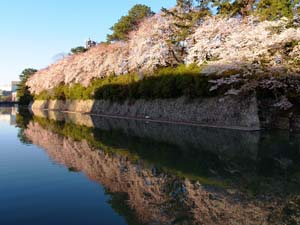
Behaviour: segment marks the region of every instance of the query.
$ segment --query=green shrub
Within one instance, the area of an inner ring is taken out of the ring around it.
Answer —
[[[45,90],[43,90],[43,91],[39,93],[39,94],[34,96],[34,99],[37,100],[50,100],[51,99],[51,95]]]
[[[195,77],[195,96],[197,97],[204,96],[208,96],[210,95],[209,90],[211,85],[208,81],[208,77],[206,76],[197,76],[199,77]]]
[[[175,68],[168,67],[157,70],[153,75],[145,74],[144,79],[139,79],[138,74],[131,74],[116,76],[111,76],[104,79],[96,79],[92,81],[88,87],[84,87],[80,84],[73,84],[69,86],[62,84],[59,85],[52,90],[48,91],[44,91],[34,97],[36,99],[46,100],[51,99],[69,100],[103,99],[113,101],[123,101],[127,99],[155,99],[160,98],[164,99],[169,98],[177,98],[183,96],[191,98],[206,96],[211,96],[209,91],[210,85],[207,76],[201,74],[201,68],[196,65],[184,66],[186,65],[181,65]]]
[[[256,12],[260,17],[263,20],[275,20],[284,17],[286,17],[290,19],[293,18],[293,8],[297,5],[297,1],[292,2],[291,0],[259,0],[261,1],[257,1]]]
[[[86,48],[82,46],[77,46],[79,47],[72,48],[71,51],[72,54],[77,54],[86,52],[88,49],[86,49]]]
[[[148,77],[137,83],[137,96],[135,97],[139,98],[150,99],[155,98],[156,91],[156,86],[155,82],[156,78],[154,76],[152,77]],[[158,98],[159,93],[158,95],[157,93],[156,97]]]
[[[55,89],[54,87],[53,95],[52,99],[65,100],[66,100],[65,90],[67,87],[65,85],[62,84],[58,85]]]
[[[85,87],[84,87],[80,84],[75,84],[71,86],[67,86],[65,89],[65,95],[67,99],[74,100],[82,99],[84,100],[89,99],[90,96],[88,95]]]

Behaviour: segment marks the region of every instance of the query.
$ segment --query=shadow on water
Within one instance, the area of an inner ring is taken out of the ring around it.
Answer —
[[[36,111],[33,117],[19,115],[17,121],[22,131],[22,135],[27,141],[43,147],[54,160],[66,166],[71,172],[82,171],[90,178],[102,184],[111,198],[110,203],[116,212],[124,216],[128,224],[234,224],[280,224],[284,223],[291,224],[299,222],[300,152],[300,134],[280,131],[246,132],[169,124],[149,123],[142,121],[106,118],[77,114],[65,114],[47,111]]]

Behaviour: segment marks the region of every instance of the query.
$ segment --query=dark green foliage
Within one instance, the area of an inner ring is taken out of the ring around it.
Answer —
[[[199,74],[196,77],[191,74],[185,74],[181,75],[171,74],[169,75],[163,75],[149,76],[144,79],[140,81],[136,81],[132,83],[118,84],[110,84],[100,87],[95,90],[94,99],[104,99],[114,101],[120,101],[131,98],[132,99],[140,99],[175,98],[183,96],[196,97],[196,93],[200,93],[199,91],[194,90],[195,88],[194,84],[196,79],[201,80],[207,84],[201,87],[208,89],[208,83],[206,82],[204,77]],[[207,93],[206,91],[201,93]]]
[[[70,87],[66,87],[65,91],[68,98],[69,99],[73,100],[78,99],[85,99],[83,100],[89,99],[89,97],[86,93],[86,88],[79,84],[75,84]]]
[[[185,16],[191,16],[198,12],[208,11],[212,6],[217,8],[217,14],[229,16],[233,16],[240,15],[245,17],[255,12],[264,20],[266,19],[271,20],[280,18],[284,16],[289,18],[293,18],[293,10],[299,12],[297,8],[300,1],[298,0],[177,0],[177,9],[171,14],[177,16],[180,11]],[[170,12],[169,10],[163,9],[163,11]]]
[[[221,0],[217,0],[216,2],[215,0],[214,6],[218,7],[217,8],[218,14],[228,16],[233,16],[238,15],[241,11],[241,6],[239,1]]]
[[[58,85],[53,91],[53,98],[55,99],[62,100],[66,100],[66,88],[65,88],[66,86],[62,84]]]
[[[51,98],[51,94],[47,91],[45,90],[43,91],[37,95],[33,97],[35,98],[33,99],[46,100],[50,100]]]
[[[191,0],[178,0],[176,7],[169,10],[165,8],[162,8],[162,12],[163,12],[165,16],[172,18],[173,24],[172,29],[173,33],[168,41],[169,49],[172,53],[175,60],[178,64],[184,63],[184,57],[187,53],[186,48],[186,42],[188,37],[193,33],[193,29],[195,25],[199,24],[203,19],[206,15],[211,15],[208,3],[211,1],[205,0],[201,0],[197,1]]]
[[[213,0],[209,2],[211,2],[217,9],[218,14],[229,16],[233,16],[240,15],[244,17],[254,13],[258,15],[262,20],[273,20],[278,19],[282,17],[293,18],[293,11],[297,12],[297,4],[299,4],[299,0],[293,0],[295,1],[287,0]]]
[[[214,0],[213,2],[215,7],[217,7],[218,14],[229,16],[233,16],[240,15],[244,17],[250,15],[253,11],[255,7],[255,0],[233,0],[235,1],[229,0]]]
[[[27,107],[19,107],[18,112],[18,113],[16,116],[16,126],[19,128],[18,135],[19,140],[24,144],[31,144],[32,142],[27,138],[25,134],[25,130],[27,129],[29,122],[33,119],[32,115],[29,111]]]
[[[71,53],[74,54],[82,53],[87,51],[87,49],[86,48],[82,46],[77,46],[79,47],[73,48],[71,49]]]
[[[26,70],[25,68],[19,76],[19,78],[21,81],[26,80],[35,73],[38,71],[36,69],[28,68]]]
[[[29,89],[29,87],[25,85],[21,84],[18,89],[18,95],[17,93],[18,99],[18,103],[21,105],[28,105],[33,101],[33,97],[30,92]]]
[[[29,77],[33,75],[33,74],[37,72],[37,70],[30,68],[23,70],[21,74],[19,76],[20,82],[18,86],[17,95],[19,104],[22,105],[28,105],[33,99],[33,97],[30,92],[28,86],[26,86],[26,83]]]
[[[283,17],[292,18],[293,16],[293,12],[294,2],[293,4],[291,0],[260,0],[257,5],[257,12],[262,19],[263,20],[274,20]]]
[[[154,75],[146,75],[144,79],[139,80],[137,75],[133,74],[109,77],[105,79],[98,79],[91,82],[90,86],[84,87],[79,84],[68,86],[62,84],[49,91],[43,91],[34,98],[43,100],[56,99],[64,100],[68,99],[72,100],[81,99],[85,100],[88,99],[102,99],[114,101],[123,101],[127,99],[156,99],[160,98],[164,99],[169,98],[177,98],[183,96],[191,98],[206,96],[210,95],[209,89],[210,87],[207,76],[201,75],[199,66],[193,65],[186,67],[183,65],[176,68],[164,68],[156,71]]]
[[[115,41],[127,40],[127,37],[129,33],[137,28],[140,22],[144,19],[148,17],[150,17],[155,14],[151,11],[151,8],[145,5],[138,4],[134,6],[129,10],[128,15],[124,16],[121,17],[118,22],[111,27],[111,29],[113,33],[111,35],[107,35],[107,40],[108,42]]]

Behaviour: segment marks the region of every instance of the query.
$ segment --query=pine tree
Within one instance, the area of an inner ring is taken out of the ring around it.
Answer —
[[[143,19],[153,16],[154,14],[151,10],[151,8],[145,5],[138,4],[134,6],[128,11],[128,15],[124,16],[121,17],[118,22],[114,24],[110,29],[114,32],[110,35],[107,35],[107,40],[108,42],[115,41],[123,41],[127,40],[128,36],[129,33],[137,28],[139,24]]]
[[[170,10],[163,8],[162,10],[165,14],[165,16],[171,17],[173,21],[172,28],[173,32],[173,36],[171,40],[169,40],[169,47],[171,52],[175,59],[179,63],[183,63],[183,59],[186,52],[186,44],[187,38],[193,31],[193,27],[197,24],[206,16],[211,14],[208,5],[210,1],[206,0],[178,0],[175,8]]]
[[[33,102],[33,97],[30,92],[29,89],[29,88],[26,84],[27,80],[35,73],[38,71],[36,69],[28,68],[29,69],[24,69],[20,75],[19,74],[20,82],[18,86],[17,94],[18,100],[20,105],[28,105],[32,100]]]
[[[249,15],[253,12],[254,8],[255,0],[234,0],[236,1],[228,0],[214,0],[214,6],[217,7],[218,11],[218,14],[229,16],[233,16],[240,15],[243,17],[245,17]]]
[[[260,16],[262,20],[273,20],[278,19],[282,17],[286,17],[290,19],[294,18],[293,17],[293,13],[295,6],[296,8],[298,3],[299,5],[299,0],[293,0],[295,1],[287,0],[260,0],[257,5],[257,12],[259,16]]]

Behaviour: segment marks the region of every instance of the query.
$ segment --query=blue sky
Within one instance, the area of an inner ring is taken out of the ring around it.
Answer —
[[[104,40],[111,26],[135,4],[145,4],[151,7],[153,11],[158,12],[162,7],[173,7],[177,0],[118,0],[110,1],[86,0],[0,0],[0,89],[11,81],[18,79],[18,75],[24,68],[31,67],[38,69],[43,68],[53,62],[53,57],[60,53],[68,53],[71,48],[76,46],[83,45],[88,37],[98,42]]]

